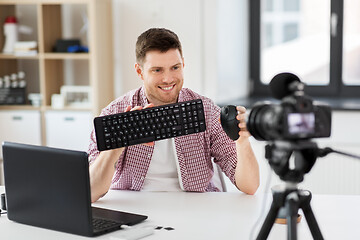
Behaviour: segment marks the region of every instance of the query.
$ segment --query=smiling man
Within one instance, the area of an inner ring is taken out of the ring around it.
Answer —
[[[197,192],[220,191],[213,181],[214,170],[213,163],[218,164],[221,169],[237,188],[247,194],[254,194],[259,186],[259,167],[248,139],[250,135],[246,128],[244,107],[237,106],[240,131],[238,140],[234,142],[223,131],[219,122],[220,108],[214,104],[212,100],[183,87],[184,77],[183,71],[185,67],[181,44],[176,34],[168,29],[158,28],[153,28],[146,31],[139,36],[136,45],[136,60],[135,69],[139,77],[143,82],[143,86],[138,89],[131,91],[115,100],[102,110],[101,116],[128,111],[135,111],[143,108],[192,100],[201,98],[203,102],[206,125],[206,131],[189,135],[121,148],[100,152],[97,148],[95,132],[92,132],[89,151],[91,195],[93,203],[106,193],[110,189],[145,191],[193,191]]]

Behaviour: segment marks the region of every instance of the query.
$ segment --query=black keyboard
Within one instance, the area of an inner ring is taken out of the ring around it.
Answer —
[[[93,229],[96,231],[100,231],[109,229],[114,228],[121,228],[121,223],[120,223],[110,220],[106,219],[94,218],[92,220]]]
[[[98,150],[100,151],[112,149],[160,140],[185,135],[202,132],[206,130],[204,111],[201,98],[189,101],[143,109],[139,110],[104,116],[95,118],[94,121]]]

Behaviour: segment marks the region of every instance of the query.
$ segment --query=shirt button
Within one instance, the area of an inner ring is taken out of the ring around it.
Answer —
[[[141,179],[142,180],[144,180],[146,178],[142,176]]]
[[[148,154],[148,157],[151,157],[151,154]]]

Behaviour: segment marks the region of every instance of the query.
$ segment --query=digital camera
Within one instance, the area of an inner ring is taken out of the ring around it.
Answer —
[[[326,105],[318,104],[314,103],[312,99],[304,95],[304,84],[300,81],[298,77],[290,73],[281,73],[274,77],[270,84],[273,95],[281,100],[281,104],[273,104],[266,102],[257,103],[253,107],[248,117],[247,126],[248,131],[253,135],[255,139],[264,141],[273,140],[296,140],[327,137],[331,136],[331,108]]]

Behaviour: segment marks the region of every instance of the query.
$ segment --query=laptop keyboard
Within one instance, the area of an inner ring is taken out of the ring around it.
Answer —
[[[121,227],[121,224],[117,222],[110,220],[106,219],[94,218],[92,219],[93,229],[99,231],[109,229],[117,226],[120,227]]]
[[[126,112],[94,118],[94,124],[97,141],[98,150],[100,151],[118,148],[137,144],[150,142],[189,134],[202,132],[206,129],[203,105],[201,99],[198,99],[189,101],[143,109],[141,110]]]

